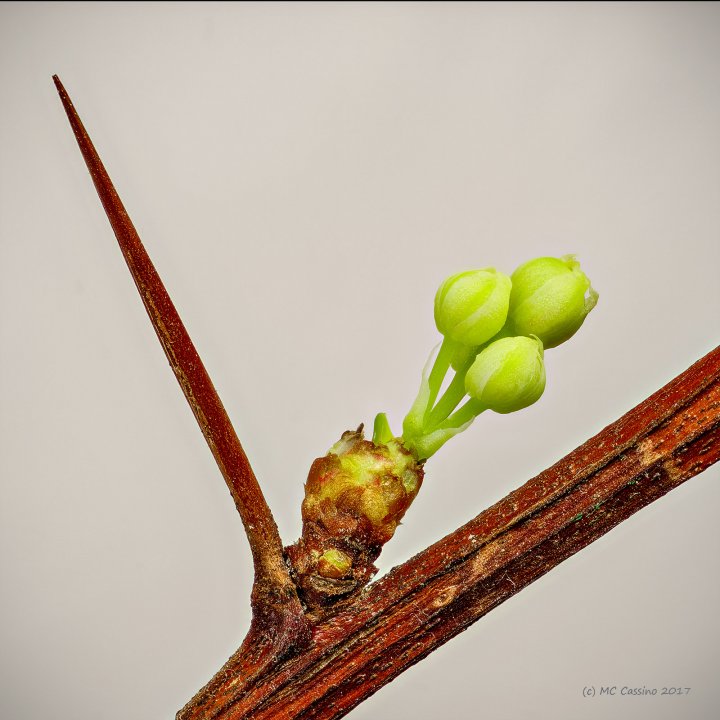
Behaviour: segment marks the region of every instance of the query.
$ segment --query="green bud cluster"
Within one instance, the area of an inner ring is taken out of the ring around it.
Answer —
[[[355,595],[377,570],[373,564],[385,542],[392,537],[423,482],[424,461],[438,451],[448,440],[471,425],[477,416],[487,410],[506,415],[534,404],[543,394],[546,381],[544,351],[565,341],[577,332],[598,298],[573,255],[560,258],[542,257],[523,264],[510,277],[490,267],[450,275],[439,287],[434,302],[435,323],[444,339],[425,365],[418,395],[403,422],[402,437],[395,437],[384,412],[375,417],[372,441],[366,440],[361,429],[346,432],[325,456],[314,461],[304,489],[302,538],[285,550],[304,603],[311,609],[325,608]],[[455,373],[440,394],[450,370]]]
[[[428,458],[452,437],[468,427],[479,414],[487,410],[505,414],[525,408],[537,401],[545,389],[544,351],[563,343],[575,334],[597,302],[598,295],[573,255],[558,258],[542,257],[524,263],[509,277],[493,268],[466,271],[452,275],[442,282],[435,297],[434,312],[436,325],[443,338],[437,355],[425,368],[418,396],[403,423],[402,443],[421,460]],[[383,414],[377,419],[375,441],[382,442],[393,435]],[[456,373],[439,401],[439,391],[450,368]],[[457,410],[458,405],[467,397],[467,401]]]

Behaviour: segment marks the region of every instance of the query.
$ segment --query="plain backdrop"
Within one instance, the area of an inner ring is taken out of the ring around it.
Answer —
[[[720,7],[717,3],[569,4],[289,4],[1,3],[0,8],[0,469],[2,481],[0,504],[0,716],[9,720],[153,720],[172,717],[238,647],[248,623],[250,555],[234,506],[153,334],[89,179],[50,79],[55,72],[63,79],[216,383],[288,542],[298,537],[304,475],[341,433],[385,410],[396,430],[417,389],[421,366],[438,337],[431,318],[437,284],[450,272],[491,265],[508,272],[531,256],[576,253],[600,294],[598,306],[574,340],[546,354],[548,387],[540,403],[512,417],[487,414],[428,463],[426,485],[380,562],[383,573],[493,503],[604,427],[716,346],[720,325]],[[405,720],[553,718],[708,718],[720,715],[719,472],[714,467],[644,510],[519,594],[354,710],[351,717]],[[582,698],[584,686],[691,687],[689,696]]]

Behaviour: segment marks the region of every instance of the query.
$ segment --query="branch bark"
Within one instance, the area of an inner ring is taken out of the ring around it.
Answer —
[[[242,677],[243,651],[237,652],[211,681],[177,716],[178,720],[267,720],[278,717],[326,720],[342,716],[389,681],[552,568],[616,526],[620,522],[720,459],[720,348],[715,349],[681,375],[579,448],[459,529],[367,587],[356,603],[313,628],[312,642],[302,654],[265,668],[256,680]]]
[[[277,526],[245,453],[223,405],[184,325],[140,239],[136,230],[110,178],[61,81],[56,74],[53,79],[87,167],[151,322],[171,367],[190,406],[230,491],[243,523],[251,547],[255,574],[251,599],[253,607],[253,647],[259,658],[269,654],[280,655],[289,648],[305,641],[308,636],[308,624],[284,560],[283,547]]]

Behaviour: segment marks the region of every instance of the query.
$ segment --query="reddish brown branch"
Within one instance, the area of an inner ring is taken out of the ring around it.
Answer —
[[[227,484],[243,522],[252,549],[255,571],[253,602],[256,619],[256,644],[281,651],[306,634],[306,624],[295,589],[284,562],[282,544],[276,524],[236,433],[208,374],[99,157],[59,77],[53,76],[54,81],[87,167],[152,324],[170,364]],[[272,637],[262,637],[271,632]]]
[[[372,584],[333,617],[309,623],[284,562],[278,531],[247,459],[207,373],[100,160],[58,77],[53,78],[99,195],[156,332],[171,365],[231,491],[250,541],[256,569],[251,630],[240,649],[200,693],[178,715],[179,720],[302,718],[338,718],[389,681],[515,593],[649,503],[720,459],[720,347],[574,452],[447,537]]]
[[[338,615],[314,627],[312,644],[300,655],[266,667],[260,675],[243,676],[247,669],[243,651],[236,654],[197,697],[178,713],[178,720],[301,718],[339,718],[364,699],[512,595],[652,501],[720,459],[720,347],[585,444],[456,531],[368,587],[357,601]]]

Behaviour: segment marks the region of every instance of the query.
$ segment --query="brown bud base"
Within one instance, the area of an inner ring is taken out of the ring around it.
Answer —
[[[285,550],[301,597],[310,611],[322,611],[352,597],[367,584],[377,570],[373,563],[384,545],[393,535],[401,519],[419,491],[424,474],[422,464],[395,439],[386,444],[378,445],[364,439],[361,425],[357,431],[346,431],[325,457],[313,461],[305,487],[305,498],[302,505],[303,529],[301,539]]]

